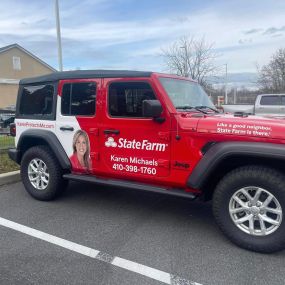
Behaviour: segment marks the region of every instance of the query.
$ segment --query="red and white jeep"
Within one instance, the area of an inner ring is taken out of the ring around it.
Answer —
[[[97,70],[91,71],[58,72],[49,75],[21,80],[16,111],[16,148],[9,151],[10,158],[21,165],[21,177],[27,191],[35,198],[41,200],[49,200],[55,198],[63,189],[69,180],[95,183],[179,196],[213,201],[213,212],[219,226],[229,239],[243,248],[261,252],[271,252],[283,249],[285,245],[285,176],[284,172],[285,148],[285,119],[242,115],[219,114],[207,95],[197,83],[186,78],[150,72]]]

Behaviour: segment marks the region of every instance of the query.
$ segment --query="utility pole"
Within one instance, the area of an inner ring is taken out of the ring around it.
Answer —
[[[59,71],[61,71],[63,70],[62,57],[62,52],[61,39],[60,24],[59,13],[59,9],[58,0],[55,0],[55,9],[56,21],[57,37],[57,41],[58,55],[58,59]]]
[[[225,76],[225,104],[228,104],[228,92],[227,87],[228,79],[227,64],[226,62],[225,67],[226,67]]]
[[[234,104],[236,104],[237,94],[237,88],[235,85],[234,92]]]

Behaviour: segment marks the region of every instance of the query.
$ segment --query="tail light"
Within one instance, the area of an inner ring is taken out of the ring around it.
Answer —
[[[11,123],[10,126],[10,135],[14,137],[16,136],[16,124],[15,123]]]

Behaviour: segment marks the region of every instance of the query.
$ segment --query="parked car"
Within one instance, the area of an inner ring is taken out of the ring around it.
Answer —
[[[285,119],[268,118],[255,116],[237,116],[219,113],[207,95],[199,84],[187,78],[151,72],[129,71],[99,71],[86,71],[59,72],[44,76],[20,80],[15,122],[16,130],[16,147],[9,151],[10,158],[20,164],[22,181],[29,194],[38,200],[51,200],[61,193],[68,180],[120,187],[203,200],[213,200],[213,212],[218,225],[225,235],[236,244],[247,249],[262,252],[274,252],[285,248],[285,172],[284,168],[285,154]]]
[[[234,113],[237,112],[243,112],[249,114],[263,115],[285,116],[285,94],[261,94],[256,97],[255,105],[241,104],[226,104],[222,105],[224,112]]]
[[[7,106],[3,109],[15,112],[16,108],[16,105],[10,105],[8,106]]]
[[[3,128],[7,128],[9,127],[11,123],[13,123],[15,118],[15,114],[13,113],[1,113],[1,110],[0,112],[0,127]]]

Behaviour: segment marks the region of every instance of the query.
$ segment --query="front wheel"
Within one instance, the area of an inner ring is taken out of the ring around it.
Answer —
[[[62,170],[57,160],[51,150],[46,146],[36,146],[31,148],[26,151],[21,162],[21,175],[22,181],[28,193],[35,198],[39,200],[46,201],[53,199],[60,194],[65,187],[64,182],[62,178]]]
[[[216,187],[213,198],[213,212],[218,225],[228,238],[236,244],[246,249],[265,253],[269,253],[281,250],[285,248],[285,223],[284,219],[285,207],[285,180],[283,175],[274,169],[258,166],[246,166],[234,170],[225,176]]]

